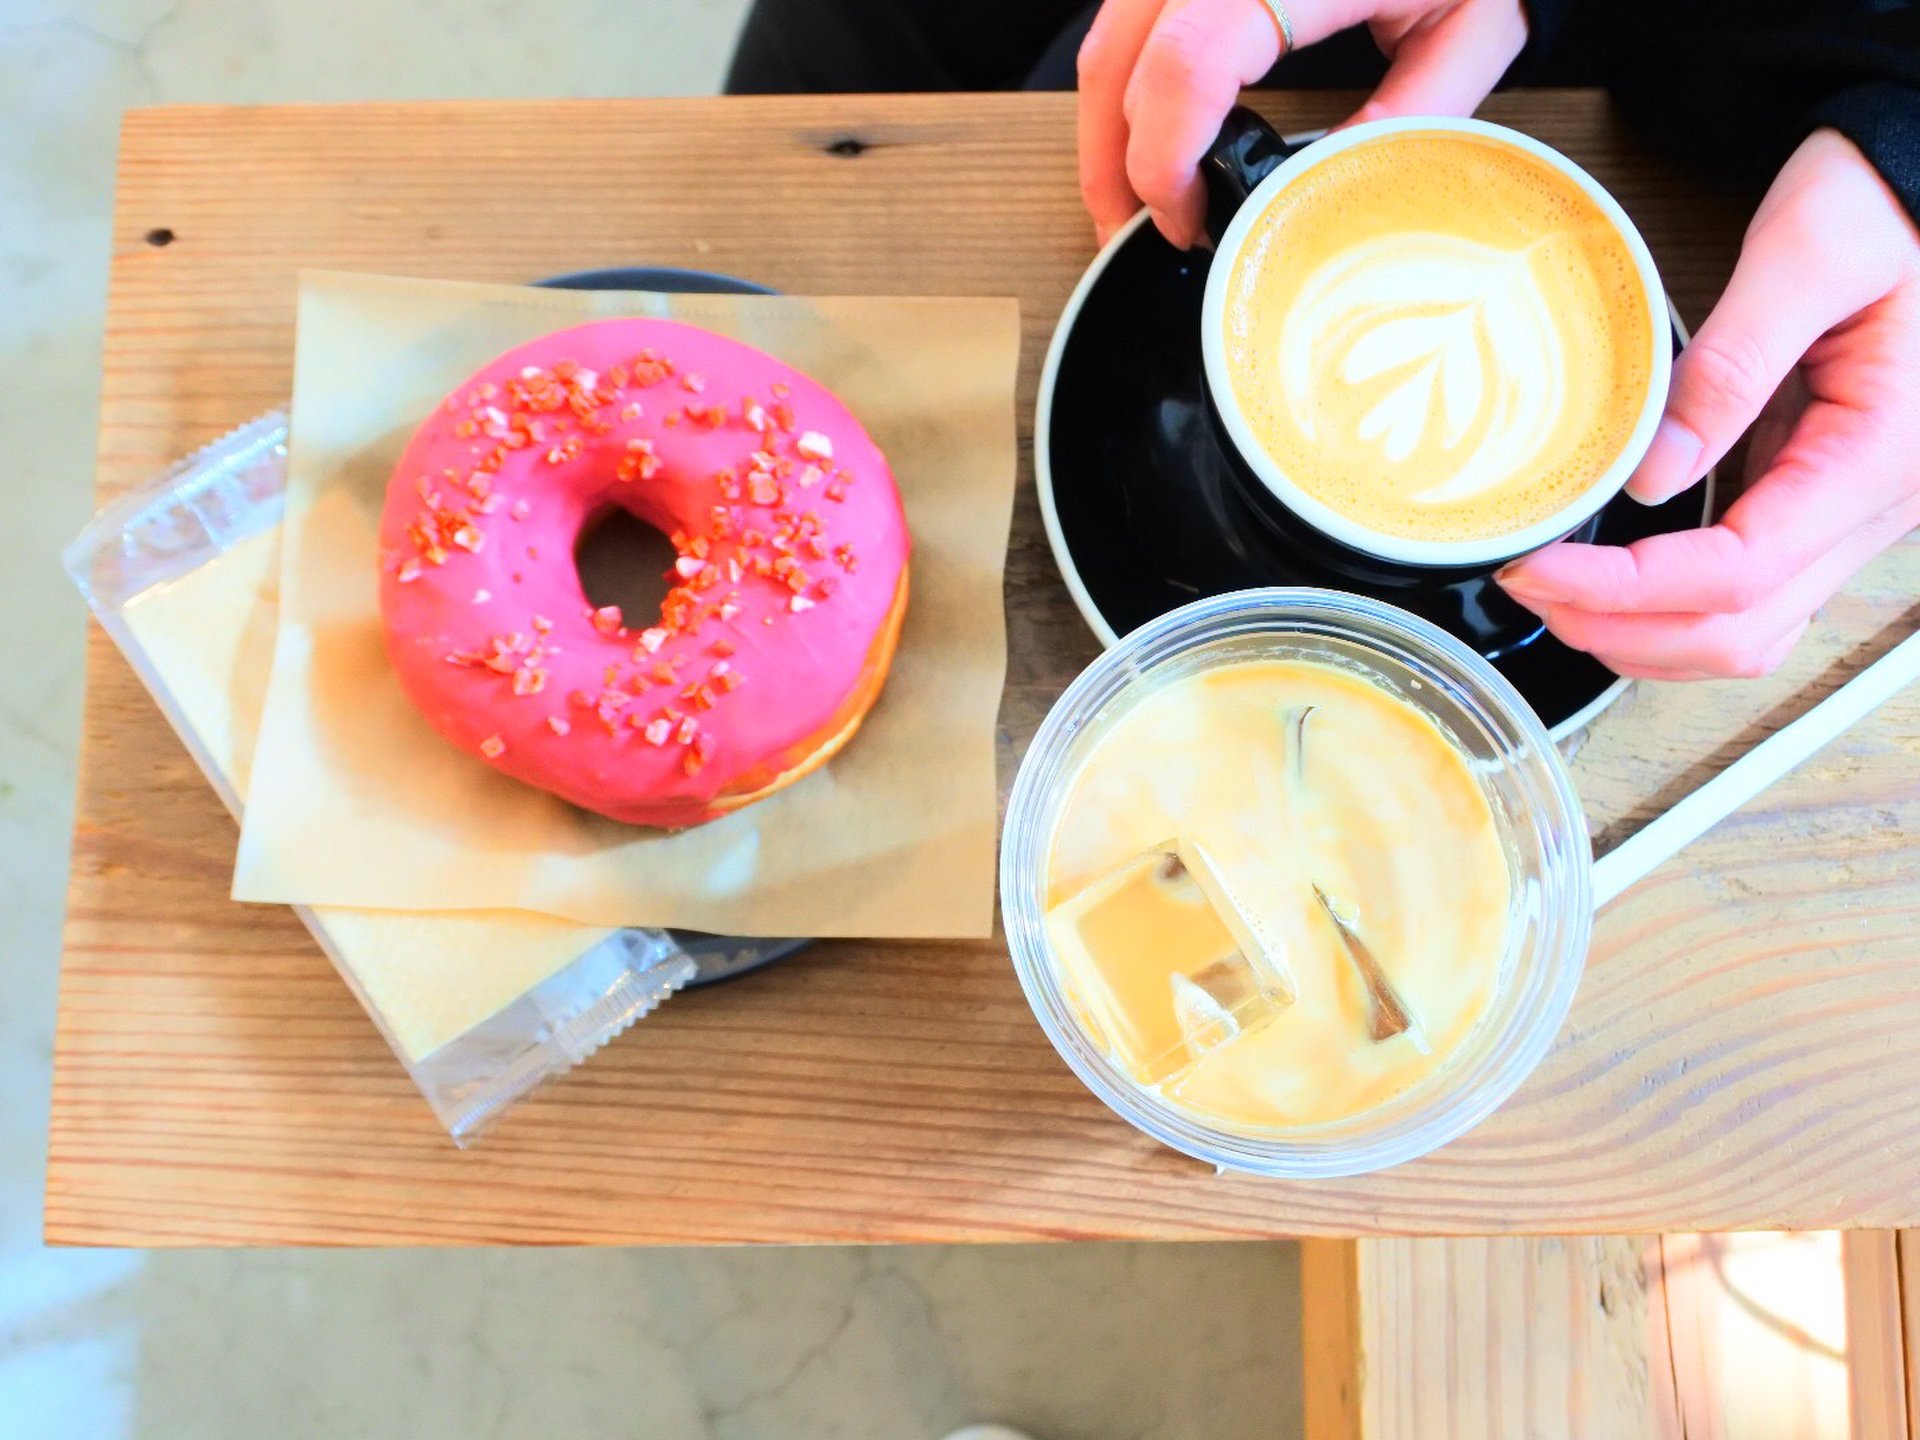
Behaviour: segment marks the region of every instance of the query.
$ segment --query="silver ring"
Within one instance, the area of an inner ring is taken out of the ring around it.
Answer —
[[[1278,27],[1282,42],[1280,58],[1284,58],[1291,53],[1295,45],[1293,26],[1289,15],[1280,0],[1263,0]]]

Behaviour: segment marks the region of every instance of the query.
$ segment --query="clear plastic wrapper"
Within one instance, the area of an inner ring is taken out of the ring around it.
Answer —
[[[532,920],[541,948],[559,947],[545,974],[467,1024],[458,1006],[399,1017],[368,976],[394,974],[393,955],[381,953],[384,932],[401,954],[430,954],[478,933],[497,944],[505,927],[478,915],[450,915],[445,920],[294,906],[295,910],[353,990],[456,1143],[465,1145],[508,1106],[547,1078],[574,1067],[686,985],[741,972],[799,947],[800,941],[724,939],[648,929],[597,930]],[[246,566],[236,583],[253,583],[252,604],[277,572],[265,550],[283,515],[287,421],[278,411],[242,426],[103,510],[68,548],[63,558],[69,573],[236,820],[245,804],[245,764],[257,715],[230,716],[206,704],[210,689],[242,697],[248,684],[225,685],[220,666],[241,663],[215,636],[196,650],[193,670],[139,623],[141,608],[174,587],[177,596],[217,564]]]

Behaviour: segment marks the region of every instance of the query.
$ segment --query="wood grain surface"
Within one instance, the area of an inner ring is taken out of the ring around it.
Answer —
[[[1660,1241],[1629,1237],[1307,1240],[1301,1249],[1306,1440],[1469,1440],[1529,1436],[1574,1440],[1680,1435],[1669,1423],[1674,1414],[1660,1319]]]
[[[1902,1230],[1896,1236],[1896,1267],[1901,1319],[1901,1352],[1906,1384],[1906,1421],[1908,1436],[1920,1436],[1920,1231]]]
[[[519,1108],[474,1152],[457,1153],[291,913],[228,902],[234,828],[126,666],[94,631],[56,1058],[45,1225],[55,1242],[120,1244],[980,1240],[1384,1233],[1543,1232],[1920,1224],[1920,990],[1909,967],[1920,918],[1920,861],[1905,837],[1920,817],[1920,703],[1895,703],[1631,894],[1604,917],[1570,1025],[1532,1082],[1478,1131],[1428,1159],[1372,1179],[1304,1186],[1219,1178],[1133,1133],[1080,1088],[1028,1017],[1001,944],[830,944],[740,983],[678,999],[581,1070]],[[114,228],[99,461],[103,500],[288,393],[295,273],[304,264],[503,281],[636,261],[733,271],[797,293],[1016,294],[1023,305],[1022,472],[1006,586],[1012,660],[1002,714],[1002,786],[1046,707],[1095,650],[1047,555],[1029,473],[1032,396],[1049,331],[1093,247],[1076,195],[1070,96],[1001,96],[160,109],[127,117]],[[1601,839],[1623,833],[1905,633],[1916,562],[1903,546],[1830,607],[1786,673],[1754,686],[1642,687],[1595,726],[1575,765]],[[1538,92],[1495,97],[1484,113],[1535,132],[1589,164],[1641,223],[1686,318],[1697,323],[1729,271],[1746,205],[1644,154],[1594,94]],[[1338,118],[1344,97],[1299,95],[1260,102],[1290,129]]]
[[[1306,1440],[1481,1440],[1494,1436],[1534,1436],[1584,1440],[1649,1437],[1675,1440],[1907,1440],[1908,1389],[1895,1232],[1689,1234],[1648,1237],[1307,1240],[1301,1268]]]
[[[1898,1231],[1862,1230],[1846,1232],[1841,1239],[1851,1440],[1910,1440],[1909,1411],[1912,1404],[1907,1367],[1907,1334],[1901,1280],[1901,1248],[1904,1238]]]

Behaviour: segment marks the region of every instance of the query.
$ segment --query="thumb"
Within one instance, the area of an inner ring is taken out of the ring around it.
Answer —
[[[1377,21],[1372,25],[1376,40],[1392,62],[1369,101],[1348,123],[1406,115],[1470,115],[1491,91],[1525,45],[1528,23],[1516,0],[1461,0],[1435,8],[1413,25],[1397,31]]]
[[[1629,493],[1647,503],[1660,503],[1692,485],[1711,469],[1759,416],[1782,383],[1817,339],[1871,302],[1876,296],[1864,267],[1835,266],[1817,236],[1830,219],[1799,214],[1799,207],[1763,207],[1743,244],[1741,253],[1723,295],[1674,364],[1666,410],[1647,452],[1628,485]]]

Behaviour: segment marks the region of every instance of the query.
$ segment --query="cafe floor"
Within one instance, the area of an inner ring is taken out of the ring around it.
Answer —
[[[1066,1246],[1002,1249],[376,1253],[47,1251],[39,1241],[51,1033],[81,690],[82,605],[59,573],[56,553],[88,515],[115,132],[123,108],[156,103],[695,93],[717,87],[744,0],[404,0],[7,0],[0,10],[0,435],[6,438],[0,528],[0,1431],[19,1440],[304,1440],[504,1437],[921,1440],[973,1419],[1020,1423],[1042,1440],[1282,1440],[1299,1432],[1297,1256],[1291,1246]]]

